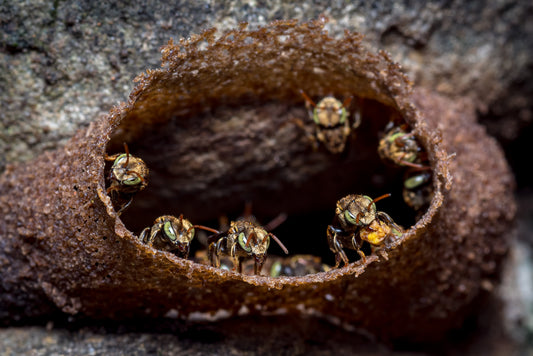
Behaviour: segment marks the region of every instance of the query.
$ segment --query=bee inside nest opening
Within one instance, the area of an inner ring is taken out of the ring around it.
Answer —
[[[391,196],[376,203],[377,210],[385,212],[406,229],[415,224],[417,218],[425,212],[426,207],[414,209],[406,204],[403,193],[407,171],[417,169],[385,162],[377,152],[388,124],[407,127],[393,108],[369,99],[364,100],[350,94],[336,96],[339,100],[350,99],[346,108],[350,124],[359,116],[361,123],[348,135],[346,147],[340,153],[332,153],[316,138],[313,120],[302,96],[295,92],[293,100],[279,101],[242,100],[232,104],[218,105],[193,115],[174,115],[165,123],[152,126],[137,139],[126,142],[132,156],[141,157],[150,169],[147,188],[135,195],[129,207],[122,212],[121,218],[128,229],[139,237],[144,228],[152,226],[158,217],[168,215],[183,216],[194,224],[200,224],[216,230],[225,230],[223,221],[233,221],[241,217],[247,206],[260,225],[264,225],[284,213],[287,218],[272,230],[291,253],[286,256],[279,245],[271,242],[262,275],[273,275],[276,261],[287,261],[302,255],[313,255],[304,259],[317,261],[325,267],[288,272],[297,275],[323,271],[335,264],[335,255],[328,246],[327,230],[335,215],[336,201],[350,194],[360,194],[375,198],[387,193]],[[187,258],[207,264],[208,236],[214,233],[197,230]],[[121,135],[117,134],[108,147],[108,154],[124,151]],[[361,258],[355,250],[344,248],[350,263]],[[367,257],[372,253],[370,245],[365,241],[360,248]],[[249,267],[253,260],[244,261],[244,273],[251,274]],[[313,100],[319,102],[320,96],[313,96]],[[109,177],[109,164],[105,174]]]

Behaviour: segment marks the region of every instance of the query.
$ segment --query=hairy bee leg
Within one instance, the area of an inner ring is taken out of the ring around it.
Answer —
[[[208,252],[209,258],[212,266],[218,268],[220,267],[220,259],[222,239],[217,240],[217,241],[210,244]]]
[[[381,248],[376,248],[373,252],[380,255],[384,260],[388,261],[388,255],[386,251]]]
[[[256,261],[254,261],[254,275],[260,275],[263,265],[263,263],[259,263]]]
[[[147,226],[146,228],[142,230],[141,234],[139,236],[139,240],[144,243],[146,243],[145,238],[147,234],[150,230],[149,226],[148,228]]]
[[[237,258],[238,273],[242,273],[242,260],[244,260],[240,257],[241,258]],[[254,264],[254,270],[255,272],[255,268],[256,268]]]
[[[341,260],[343,262],[346,267],[349,263],[349,261],[343,249],[342,251],[342,247],[339,246],[339,251],[335,254],[336,262],[335,268],[338,268],[340,264]]]
[[[360,248],[359,244],[358,244],[356,239],[356,235],[354,234],[352,237],[352,245],[356,251],[360,256],[364,264],[365,262],[366,264],[366,257],[364,253]]]
[[[386,213],[382,211],[378,211],[377,213],[377,217],[382,221],[383,221],[391,227],[391,231],[394,230],[398,231],[401,234],[403,234],[404,230],[401,226],[394,222],[394,220]]]
[[[233,269],[231,270],[235,271],[237,268],[241,269],[241,265],[239,259],[236,254],[236,243],[235,243],[231,246],[230,251],[230,256],[232,260],[233,264]],[[240,271],[239,272],[240,274]]]
[[[336,264],[335,264],[334,268],[338,268],[340,264],[341,261],[343,261],[345,265],[349,265],[349,261],[343,249],[341,244],[337,239],[336,233],[332,226],[330,224],[327,231],[328,241],[328,242],[330,249],[335,255]]]
[[[190,251],[190,246],[188,243],[185,248],[185,251],[183,251],[182,255],[177,257],[180,257],[184,259],[188,259]]]
[[[216,267],[216,264],[214,260],[214,252],[216,243],[214,242],[212,242],[208,247],[208,257],[209,263],[210,263],[212,267]]]
[[[112,183],[106,190],[106,195],[107,193],[109,196],[111,192],[111,195],[115,194],[112,192],[115,192],[119,189]],[[111,198],[112,200],[113,198],[113,196],[110,196]]]
[[[152,246],[155,239],[157,235],[161,229],[163,225],[162,223],[156,223],[151,229],[149,238],[147,242],[148,246]]]
[[[366,262],[366,256],[362,250],[358,249],[357,248],[357,252],[361,258],[364,265]]]
[[[117,213],[118,216],[120,216],[124,210],[128,208],[131,204],[133,200],[133,197],[131,197],[129,201],[124,205],[121,207]]]

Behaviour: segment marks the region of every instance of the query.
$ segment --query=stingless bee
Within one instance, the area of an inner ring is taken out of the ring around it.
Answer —
[[[335,268],[339,267],[341,260],[346,266],[349,262],[347,256],[343,249],[345,247],[357,251],[364,263],[366,261],[366,257],[361,248],[363,241],[367,241],[378,253],[382,247],[399,238],[403,233],[403,228],[396,224],[389,215],[381,211],[377,211],[375,203],[390,196],[390,194],[386,194],[374,199],[364,195],[349,195],[337,201],[335,216],[331,225],[328,226],[327,231],[328,242],[330,250],[335,254]],[[386,254],[382,256],[386,259]]]
[[[315,125],[315,131],[314,136],[310,135],[316,147],[316,141],[322,142],[327,150],[334,154],[338,154],[344,151],[348,139],[353,129],[357,128],[360,124],[361,120],[359,111],[356,112],[354,123],[350,126],[349,118],[350,114],[347,108],[352,101],[352,97],[348,97],[342,104],[339,100],[332,96],[325,97],[316,104],[301,90],[299,91],[305,100],[309,115]]]
[[[276,236],[270,232],[267,232],[268,228],[272,226],[274,221],[263,227],[255,223],[244,220],[230,221],[230,226],[228,230],[208,237],[208,256],[212,266],[220,268],[220,257],[223,253],[230,256],[233,263],[233,270],[237,269],[239,273],[242,273],[242,262],[245,258],[250,256],[254,258],[254,274],[259,274],[266,259],[268,249],[270,242],[270,238],[274,239],[287,255],[289,251]]]
[[[108,161],[114,161],[111,167],[108,179],[111,182],[106,191],[111,197],[114,205],[121,206],[117,214],[120,215],[131,203],[135,194],[143,190],[147,186],[148,182],[149,169],[143,160],[130,154],[128,148],[127,144],[124,143],[125,153],[116,154],[109,156],[106,154],[104,159]]]
[[[384,134],[380,140],[378,147],[378,153],[383,161],[400,166],[406,166],[416,168],[422,168],[426,167],[422,163],[426,158],[426,154],[420,145],[412,132],[407,132],[407,125],[397,125],[391,121],[386,125]]]
[[[402,195],[406,204],[415,210],[419,210],[424,207],[428,206],[433,196],[432,175],[430,171],[424,170],[413,169],[407,171],[404,178],[403,189]]]
[[[309,255],[296,255],[289,258],[277,260],[271,265],[270,272],[270,277],[289,276],[303,276],[311,274],[327,271],[331,268],[327,265],[322,263],[320,257]]]
[[[188,258],[190,249],[190,244],[194,237],[196,228],[216,233],[219,231],[200,225],[194,225],[188,220],[183,218],[182,213],[179,218],[169,215],[159,216],[154,222],[153,226],[144,228],[139,236],[139,240],[157,249],[165,251],[174,252],[179,257],[186,259]]]

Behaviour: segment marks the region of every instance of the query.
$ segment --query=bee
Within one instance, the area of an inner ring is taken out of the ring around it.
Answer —
[[[353,98],[349,97],[342,103],[334,97],[330,96],[325,97],[316,104],[302,91],[299,91],[305,100],[309,115],[315,125],[315,131],[314,136],[310,136],[316,146],[316,141],[321,142],[330,153],[338,154],[344,151],[348,139],[353,129],[357,128],[360,124],[360,115],[359,111],[356,112],[354,124],[350,125],[349,118],[350,114],[347,109]]]
[[[396,125],[391,120],[385,128],[385,132],[380,140],[378,147],[378,153],[383,161],[399,166],[406,166],[416,168],[422,168],[426,167],[422,163],[426,158],[426,154],[420,145],[412,132],[407,132],[407,125]]]
[[[308,255],[296,255],[290,258],[277,260],[271,265],[270,272],[270,277],[289,276],[301,276],[327,271],[331,268],[330,267],[322,263],[319,257]]]
[[[268,249],[270,242],[270,238],[274,239],[287,255],[288,251],[277,237],[266,229],[253,222],[241,220],[231,221],[229,229],[223,232],[218,232],[214,235],[208,236],[208,257],[213,267],[220,267],[220,256],[224,253],[230,256],[233,263],[233,271],[237,269],[239,273],[242,273],[242,261],[247,257],[252,256],[254,259],[254,274],[259,274],[266,259]]]
[[[128,146],[124,143],[125,153],[121,153],[110,156],[105,155],[105,160],[110,161],[114,161],[111,167],[108,179],[111,183],[107,190],[107,194],[110,194],[114,205],[121,206],[117,214],[120,215],[131,203],[135,194],[146,188],[148,181],[149,170],[145,162],[139,158],[129,154]]]
[[[194,225],[188,220],[183,218],[182,213],[179,218],[169,215],[159,216],[154,222],[153,226],[144,228],[139,236],[139,240],[148,245],[160,250],[173,252],[179,257],[186,259],[188,258],[190,249],[190,244],[194,237],[196,228],[216,233],[219,231],[200,225]]]
[[[403,233],[403,229],[393,221],[389,215],[376,209],[375,203],[390,196],[390,194],[386,194],[374,199],[364,195],[349,195],[340,199],[337,203],[335,215],[332,224],[328,226],[327,231],[328,242],[330,249],[335,255],[335,268],[339,267],[341,260],[346,266],[349,262],[343,247],[354,249],[365,263],[366,257],[361,248],[363,241],[367,242],[372,246],[373,250],[377,250],[400,237]]]
[[[430,171],[426,170],[421,170],[413,169],[406,172],[403,184],[403,198],[406,204],[412,208],[418,210],[429,205],[433,196],[432,175]]]

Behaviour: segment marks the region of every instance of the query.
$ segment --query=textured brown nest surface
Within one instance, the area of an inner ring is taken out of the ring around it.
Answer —
[[[467,101],[452,101],[421,90],[415,90],[386,53],[372,54],[361,45],[362,36],[350,33],[336,41],[323,32],[321,21],[308,23],[278,22],[251,32],[243,26],[216,38],[213,30],[164,47],[162,68],[140,75],[127,103],[121,105],[77,134],[63,149],[44,154],[29,164],[8,167],[0,180],[0,272],[0,316],[3,320],[46,315],[58,307],[64,312],[92,317],[129,318],[140,316],[197,316],[201,313],[313,313],[362,328],[384,338],[435,339],[462,320],[481,288],[490,289],[496,277],[516,208],[512,196],[513,180],[499,147],[475,122],[474,109]],[[312,253],[331,260],[325,234],[337,200],[349,193],[374,195],[392,192],[390,202],[378,202],[378,209],[386,211],[408,229],[386,261],[374,255],[337,270],[300,277],[273,278],[238,274],[199,264],[145,246],[135,237],[159,215],[183,213],[195,223],[215,221],[222,214],[238,214],[247,200],[253,202],[254,212],[263,222],[283,211],[290,217],[277,233],[293,253]],[[391,118],[403,117],[427,151],[433,172],[434,197],[426,213],[417,216],[401,202],[402,170],[383,165],[376,154],[379,133]],[[300,89],[313,98],[331,94],[341,98],[351,96],[361,109],[363,121],[344,154],[335,156],[322,149],[314,152],[294,118],[308,119]],[[145,159],[151,171],[149,187],[135,197],[131,208],[118,218],[106,193],[104,154],[118,152],[126,141],[132,153]]]

